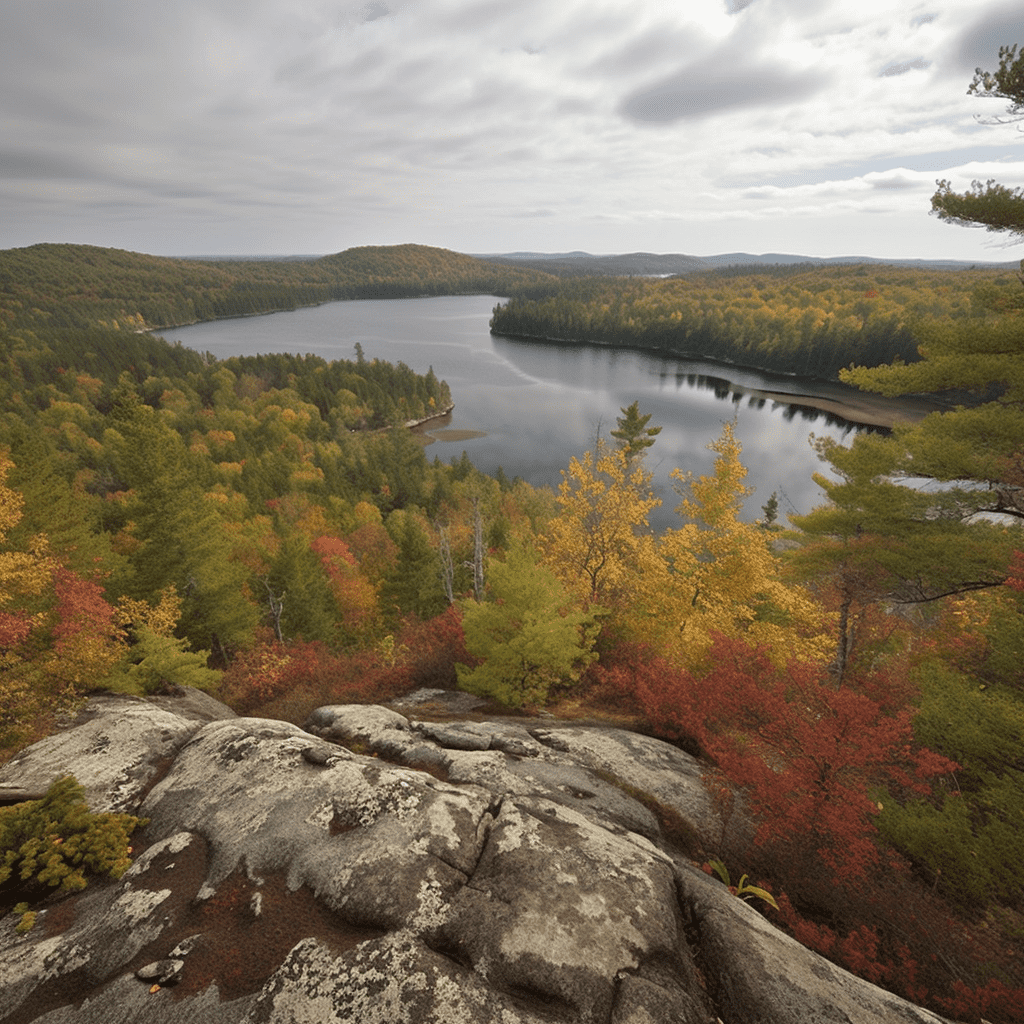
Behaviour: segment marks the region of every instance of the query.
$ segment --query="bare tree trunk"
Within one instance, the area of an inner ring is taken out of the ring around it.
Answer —
[[[275,595],[266,577],[262,579],[268,592],[269,605],[276,636],[279,642],[283,643],[284,639],[282,634],[281,621],[285,592],[278,596]]]
[[[439,534],[439,557],[441,565],[441,571],[442,585],[449,605],[454,604],[454,567],[451,550],[450,539],[446,528],[437,523],[436,528]]]
[[[478,603],[483,600],[484,590],[484,554],[482,524],[482,518],[479,497],[473,497],[474,515],[474,593],[475,599]]]
[[[837,691],[842,686],[847,665],[851,645],[850,626],[850,612],[852,605],[852,597],[844,586],[842,600],[839,611],[839,618],[836,657],[833,667],[833,671],[836,677],[836,685]]]

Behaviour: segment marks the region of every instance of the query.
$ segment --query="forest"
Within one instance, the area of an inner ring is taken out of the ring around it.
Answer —
[[[767,267],[740,267],[670,278],[600,277],[563,279],[549,294],[528,295],[517,293],[495,309],[490,328],[497,334],[543,340],[625,345],[811,378],[834,379],[851,364],[872,366],[895,361],[916,362],[915,325],[920,321],[982,319],[995,304],[1018,308],[1022,301],[1015,273],[1007,270],[942,271],[871,264],[838,265],[796,264]]]
[[[0,261],[0,312],[10,328],[108,327],[138,330],[174,326],[219,318],[251,315],[345,299],[377,299],[465,293],[511,294],[512,289],[532,290],[554,280],[551,275],[499,265],[438,248],[415,245],[357,247],[312,260],[192,260],[168,258],[84,245],[41,244],[3,252]]]
[[[489,699],[489,712],[600,720],[659,735],[702,757],[722,808],[753,816],[755,831],[726,828],[713,850],[677,835],[687,855],[770,894],[758,907],[775,924],[855,973],[958,1020],[1017,1021],[1024,992],[1024,888],[1014,866],[1024,842],[1024,537],[1024,303],[1013,275],[878,268],[793,268],[672,280],[548,279],[417,246],[353,250],[319,261],[187,262],[71,245],[0,252],[0,758],[53,729],[56,714],[98,691],[149,694],[186,684],[204,688],[240,712],[301,722],[318,704],[385,701],[418,685],[466,689]],[[353,362],[285,355],[215,359],[144,333],[144,327],[358,296],[450,292],[508,293],[507,315],[577,326],[580,339],[665,344],[670,327],[736,347],[712,358],[765,359],[881,392],[957,395],[949,410],[844,444],[820,440],[822,505],[783,524],[771,495],[754,523],[742,518],[746,469],[731,424],[709,441],[715,472],[697,479],[678,472],[677,525],[655,534],[648,516],[657,505],[647,465],[659,428],[637,403],[616,411],[609,439],[568,462],[558,493],[478,472],[467,457],[432,462],[407,423],[442,411],[454,399],[443,381],[357,353]]]

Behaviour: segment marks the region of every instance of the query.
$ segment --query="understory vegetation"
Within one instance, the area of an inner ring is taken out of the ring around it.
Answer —
[[[434,375],[380,362],[361,353],[352,362],[263,355],[218,361],[136,332],[135,325],[181,315],[175,298],[207,279],[162,278],[160,268],[107,251],[75,252],[30,270],[25,251],[0,254],[0,743],[8,754],[51,728],[58,709],[99,691],[161,693],[178,685],[202,687],[242,712],[302,722],[316,705],[384,701],[416,687],[464,687],[504,710],[596,718],[652,732],[704,758],[725,826],[715,848],[685,851],[772,896],[759,910],[810,947],[874,982],[957,1019],[1018,1020],[1024,983],[1024,889],[1015,862],[1024,846],[1024,316],[1019,283],[964,275],[947,290],[849,272],[863,296],[863,323],[899,321],[908,355],[901,364],[829,334],[830,366],[863,365],[843,378],[883,392],[959,394],[964,404],[846,446],[818,441],[825,501],[785,526],[768,498],[762,519],[750,522],[741,445],[729,423],[709,442],[715,471],[704,478],[675,473],[679,494],[677,526],[657,534],[648,525],[658,503],[646,465],[658,429],[636,404],[622,410],[609,441],[571,460],[558,493],[478,472],[467,457],[432,463],[403,423],[439,412],[452,400]],[[468,268],[428,253],[395,253],[402,276],[415,255],[418,288],[473,290]],[[609,288],[632,301],[685,302],[675,284],[579,282],[595,300]],[[806,337],[821,323],[846,324],[848,292],[818,289]],[[384,287],[372,282],[387,261],[378,250],[351,259],[354,291]],[[797,273],[758,277],[762,302],[806,288]],[[695,285],[727,305],[754,279],[738,277]],[[207,290],[228,289],[217,263],[176,267],[175,274],[211,275]],[[117,288],[90,268],[124,266]],[[254,263],[249,287],[259,294],[264,264]],[[929,478],[943,486],[916,489],[909,479]]]

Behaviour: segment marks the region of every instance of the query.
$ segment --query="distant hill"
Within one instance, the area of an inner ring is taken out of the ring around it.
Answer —
[[[874,264],[915,267],[920,269],[951,270],[976,268],[989,269],[1018,269],[1019,261],[992,262],[945,259],[890,259],[860,256],[816,257],[793,254],[769,253],[765,254],[731,253],[702,257],[683,254],[657,254],[642,252],[614,255],[595,255],[578,252],[551,254],[527,252],[481,255],[477,257],[493,263],[507,263],[536,269],[566,277],[601,276],[668,276],[712,271],[730,267],[783,266],[802,264],[815,265],[833,265]]]
[[[43,244],[0,251],[0,316],[7,327],[78,328],[111,324],[136,330],[184,324],[224,317],[251,315],[344,299],[480,293],[506,296],[522,289],[549,288],[556,278],[521,264],[491,263],[444,249],[420,245],[364,246],[313,259],[177,259],[86,245]]]

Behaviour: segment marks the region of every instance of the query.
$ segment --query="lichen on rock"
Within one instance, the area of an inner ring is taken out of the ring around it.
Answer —
[[[659,806],[680,818],[698,841],[722,828],[695,761],[665,743],[612,729],[488,722],[420,723],[386,708],[334,706],[317,710],[307,728],[257,719],[173,716],[173,703],[131,702],[125,754],[114,743],[124,705],[99,701],[76,727],[21,754],[16,771],[43,780],[58,749],[68,772],[94,765],[96,736],[109,737],[111,766],[90,775],[96,804],[113,801],[150,819],[133,865],[122,878],[40,907],[37,928],[18,935],[15,914],[0,920],[0,1023],[72,1024],[129,1020],[143,1024],[332,1024],[356,1020],[363,1024],[670,1024],[938,1021],[935,1016],[851,976],[797,945],[691,864],[662,826]],[[128,759],[153,768],[126,788],[123,768]]]

